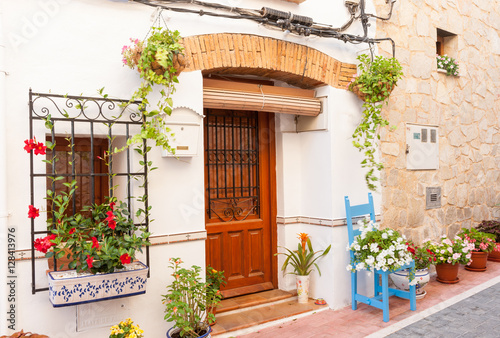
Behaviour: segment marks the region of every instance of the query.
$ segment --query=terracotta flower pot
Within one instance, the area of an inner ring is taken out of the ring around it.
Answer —
[[[487,269],[486,265],[487,263],[488,253],[480,251],[476,251],[478,252],[471,252],[471,261],[467,266],[466,264],[465,269],[471,271],[482,272],[486,270]]]
[[[437,276],[436,280],[442,283],[451,284],[458,283],[459,281],[458,274],[459,264],[442,263],[436,265],[436,270]]]
[[[488,254],[488,260],[491,261],[500,262],[500,251],[493,251]],[[500,243],[497,243],[497,248],[500,244]]]

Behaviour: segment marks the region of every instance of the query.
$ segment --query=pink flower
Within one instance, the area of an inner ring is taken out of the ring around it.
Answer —
[[[460,258],[461,254],[459,253],[454,253],[453,255],[453,259],[456,260]]]

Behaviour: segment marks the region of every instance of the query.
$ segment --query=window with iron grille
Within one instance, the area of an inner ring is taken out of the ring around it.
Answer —
[[[143,121],[138,109],[140,102],[116,99],[35,93],[29,90],[29,139],[44,140],[55,145],[52,150],[47,149],[45,161],[39,161],[31,151],[30,156],[30,205],[46,205],[46,213],[51,213],[51,206],[44,199],[48,190],[57,193],[68,189],[66,184],[75,180],[78,188],[72,198],[67,213],[74,214],[81,211],[83,206],[103,203],[107,197],[116,197],[127,204],[130,219],[149,230],[149,216],[136,220],[135,211],[140,209],[149,210],[147,198],[137,198],[148,194],[147,178],[148,178],[146,142],[137,146],[139,151],[126,147],[123,151],[115,152],[125,146],[128,139],[139,132]],[[44,267],[38,267],[33,243],[35,239],[50,233],[43,218],[31,219],[32,293],[49,290],[37,284],[36,273]],[[146,263],[149,267],[149,247],[145,248]],[[54,257],[54,268],[57,271],[58,265]],[[47,122],[52,126],[47,129]],[[54,181],[54,177],[61,178]]]

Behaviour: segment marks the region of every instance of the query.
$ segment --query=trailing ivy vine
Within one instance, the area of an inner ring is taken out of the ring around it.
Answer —
[[[394,58],[386,58],[382,56],[377,56],[373,59],[364,53],[356,58],[361,62],[358,66],[361,73],[348,85],[348,89],[357,94],[359,98],[364,100],[362,117],[361,121],[353,133],[353,144],[359,151],[363,153],[365,158],[361,163],[362,167],[368,169],[365,178],[369,190],[376,191],[376,185],[375,184],[378,179],[375,175],[375,170],[379,171],[383,169],[383,164],[377,161],[375,154],[378,140],[380,140],[379,130],[390,123],[382,117],[381,111],[384,101],[387,105],[389,95],[396,84],[403,74],[401,64]]]

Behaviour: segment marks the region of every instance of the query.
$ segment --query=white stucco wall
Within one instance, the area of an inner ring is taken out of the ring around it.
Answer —
[[[153,8],[126,1],[78,0],[26,0],[3,2],[3,22],[6,50],[5,64],[0,69],[7,71],[5,94],[8,148],[5,160],[7,164],[8,225],[18,228],[17,249],[30,248],[29,220],[26,213],[29,200],[29,157],[22,149],[28,136],[28,90],[45,93],[97,96],[97,90],[103,87],[111,97],[129,98],[141,80],[136,72],[122,66],[120,52],[123,45],[129,43],[129,37],[143,39],[149,30]],[[352,146],[350,136],[360,115],[360,105],[354,95],[342,89],[324,87],[317,91],[319,96],[327,96],[328,130],[295,133],[280,131],[281,122],[290,122],[289,117],[277,118],[278,130],[276,134],[278,217],[301,216],[333,220],[345,217],[343,195],[349,195],[354,202],[365,202],[367,193],[363,170],[358,166],[362,158]],[[150,174],[150,203],[153,207],[151,230],[155,236],[204,230],[204,172],[202,152],[190,159],[162,158],[159,150],[153,150],[150,157],[158,168]],[[95,313],[115,314],[133,318],[147,333],[147,337],[161,337],[171,324],[164,321],[161,297],[170,279],[167,261],[169,257],[181,257],[187,264],[205,265],[205,246],[203,240],[151,247],[151,274],[146,295],[99,303],[90,309]],[[278,244],[294,248],[297,244],[296,233],[305,231],[311,235],[314,248],[321,249],[332,243],[332,252],[318,263],[323,273],[320,279],[316,272],[312,276],[312,297],[324,297],[332,307],[338,308],[348,303],[349,277],[344,267],[347,263],[345,227],[328,227],[300,223],[292,225],[279,225]],[[47,291],[31,295],[30,261],[17,261],[17,308],[16,329],[47,334],[52,337],[99,337],[108,335],[109,327],[76,332],[76,307],[53,309],[49,302]],[[271,30],[250,21],[222,19],[195,15],[163,12],[169,28],[179,30],[183,36],[224,32],[238,32],[268,36],[311,46],[341,61],[354,63],[356,54],[365,45],[354,45],[331,39],[297,37],[277,30]],[[342,3],[323,0],[308,0],[299,6],[281,1],[221,1],[226,4],[258,9],[265,6],[312,17],[317,21],[340,27],[349,17]],[[188,107],[202,114],[202,72],[181,73],[174,99],[174,106]],[[45,283],[45,261],[39,260],[36,275],[41,284]],[[291,283],[279,273],[280,287],[289,290]],[[361,27],[355,23],[348,33],[362,34]],[[0,334],[8,333],[2,316]],[[37,220],[43,229],[43,217]],[[379,204],[375,194],[377,210]]]

